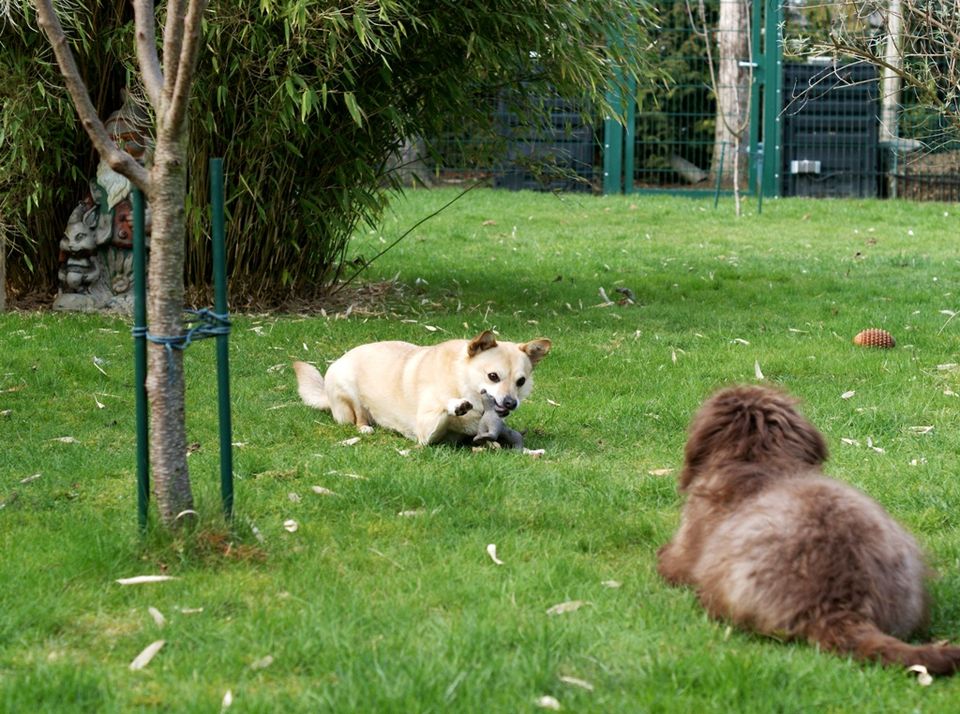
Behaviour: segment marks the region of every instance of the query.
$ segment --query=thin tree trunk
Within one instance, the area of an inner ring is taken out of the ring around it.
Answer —
[[[148,324],[153,335],[175,337],[181,335],[184,300],[183,270],[185,246],[185,214],[186,176],[183,147],[187,145],[186,129],[179,137],[166,137],[162,131],[158,135],[151,175],[151,191],[152,223],[149,274]],[[153,488],[162,520],[170,526],[180,513],[194,509],[186,456],[185,395],[182,351],[151,343],[148,358],[147,391],[151,408],[151,428],[150,451]]]
[[[131,0],[134,9],[137,54],[143,86],[156,113],[157,135],[152,168],[148,171],[114,143],[93,106],[52,0],[35,0],[39,24],[49,40],[80,120],[101,158],[144,192],[152,207],[151,254],[149,276],[148,320],[153,337],[181,338],[184,297],[183,272],[185,245],[186,154],[188,143],[187,109],[200,45],[202,19],[208,0],[172,0],[166,4],[166,19],[163,37],[163,67],[157,51],[155,6],[151,0]],[[164,525],[175,526],[183,512],[194,510],[186,456],[185,399],[182,351],[151,342],[148,358],[147,390],[151,408],[150,456],[155,495]]]
[[[718,46],[716,93],[717,105],[714,152],[711,173],[715,182],[720,166],[720,158],[725,146],[722,186],[742,188],[734,185],[734,181],[745,175],[747,157],[739,152],[734,152],[734,147],[745,144],[749,112],[749,71],[739,65],[741,61],[747,62],[750,57],[748,23],[748,3],[741,0],[721,0],[716,38]]]
[[[901,87],[900,69],[902,64],[902,35],[903,27],[900,0],[890,0],[886,16],[887,34],[885,46],[884,60],[887,66],[883,69],[882,80],[881,113],[879,133],[880,146],[888,151],[891,156],[896,156],[899,135],[898,122]],[[888,178],[888,192],[891,197],[896,197],[897,190],[894,164],[891,160]]]

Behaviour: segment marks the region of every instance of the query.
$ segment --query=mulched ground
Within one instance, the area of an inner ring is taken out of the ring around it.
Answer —
[[[300,295],[291,295],[271,300],[231,298],[231,314],[246,314],[281,313],[304,315],[342,314],[364,316],[383,316],[409,297],[406,285],[393,281],[359,282],[336,286],[329,291],[308,296]],[[12,291],[7,293],[6,310],[13,312],[49,312],[56,297],[55,291],[33,291],[18,293]],[[187,308],[211,307],[213,301],[209,290],[187,292]]]

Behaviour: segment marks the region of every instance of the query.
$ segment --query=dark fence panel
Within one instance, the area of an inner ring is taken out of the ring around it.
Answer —
[[[815,63],[785,63],[783,85],[784,107],[782,113],[782,194],[786,196],[829,197],[875,197],[879,195],[880,173],[878,82],[875,67],[863,64],[838,65]]]

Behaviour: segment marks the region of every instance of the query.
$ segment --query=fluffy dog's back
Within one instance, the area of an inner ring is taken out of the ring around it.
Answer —
[[[960,648],[907,644],[900,640],[924,625],[926,615],[925,566],[918,543],[877,503],[856,489],[823,476],[818,467],[827,455],[825,442],[815,427],[796,411],[794,399],[767,387],[736,387],[721,391],[705,403],[692,422],[679,489],[687,494],[681,525],[673,540],[659,551],[658,571],[671,583],[694,585],[707,612],[769,635],[805,638],[827,649],[889,664],[924,665],[931,673],[952,674],[960,665]]]

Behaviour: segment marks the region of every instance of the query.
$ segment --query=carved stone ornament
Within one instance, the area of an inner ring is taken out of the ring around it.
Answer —
[[[60,240],[59,291],[53,305],[54,310],[91,312],[98,311],[132,312],[133,302],[133,279],[132,264],[133,222],[130,181],[100,160],[95,178],[89,181],[89,192],[78,204],[69,217],[64,235]],[[126,91],[122,107],[111,114],[105,123],[108,133],[117,145],[143,164],[149,160],[149,118]],[[145,232],[149,248],[150,213],[148,205],[145,209]]]

